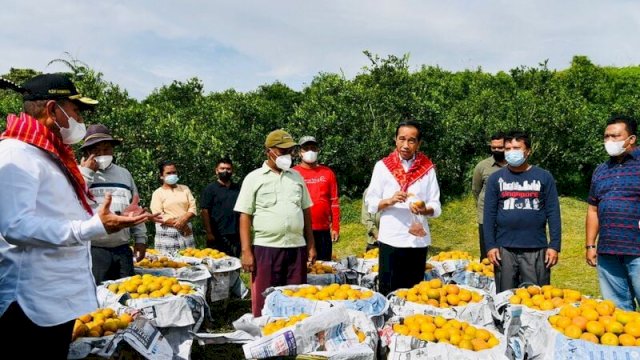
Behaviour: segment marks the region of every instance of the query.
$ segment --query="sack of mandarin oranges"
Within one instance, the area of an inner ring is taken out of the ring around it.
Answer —
[[[283,317],[264,316],[255,318],[250,314],[246,314],[232,324],[237,331],[252,335],[253,340],[244,345],[243,349],[246,358],[263,358],[275,356],[315,355],[328,358],[374,360],[378,341],[377,330],[369,318],[362,312],[347,309],[343,307],[334,307],[313,315],[304,313]]]
[[[389,294],[389,305],[394,315],[402,316],[420,313],[420,314],[437,315],[463,320],[478,325],[493,325],[492,309],[493,305],[491,297],[481,290],[465,286],[453,284],[445,284],[439,279],[433,279],[429,281],[423,281],[409,289],[399,289]]]
[[[580,302],[562,306],[557,314],[551,316],[542,324],[538,341],[532,341],[532,346],[547,358],[568,359],[640,359],[640,313],[633,311],[627,311],[617,308],[611,300],[599,300],[583,297]]]
[[[417,359],[436,359],[440,360],[449,359],[469,359],[506,359],[507,342],[503,335],[492,328],[474,325],[455,318],[444,317],[439,315],[414,314],[401,317],[393,316],[380,331],[380,340],[388,359],[394,360]]]

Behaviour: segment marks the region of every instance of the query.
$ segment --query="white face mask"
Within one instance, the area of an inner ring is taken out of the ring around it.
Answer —
[[[278,168],[282,170],[286,170],[290,169],[292,162],[292,158],[290,154],[286,154],[286,155],[277,156],[275,160],[275,163]]]
[[[304,152],[302,155],[302,160],[307,163],[312,164],[316,162],[317,160],[318,152],[312,151],[311,150]]]
[[[94,158],[97,163],[100,170],[104,170],[112,164],[113,156],[111,155],[101,155],[103,156],[98,156]]]
[[[58,107],[64,114],[67,118],[69,127],[67,128],[62,127],[56,122],[59,128],[63,143],[68,144],[75,144],[81,141],[85,137],[86,133],[86,128],[84,123],[80,123],[75,120],[75,118],[69,116],[65,111],[60,105],[56,104]]]
[[[628,137],[627,139],[619,141],[608,141],[604,143],[605,149],[608,154],[613,157],[618,156],[624,153],[626,149],[623,144],[631,137]]]

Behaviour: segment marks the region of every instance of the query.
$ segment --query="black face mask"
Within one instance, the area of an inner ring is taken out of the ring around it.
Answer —
[[[492,153],[493,157],[496,162],[503,162],[505,159],[505,155],[504,151],[493,151]]]
[[[226,171],[222,171],[217,174],[217,175],[220,180],[225,182],[231,179],[232,175],[232,172]]]

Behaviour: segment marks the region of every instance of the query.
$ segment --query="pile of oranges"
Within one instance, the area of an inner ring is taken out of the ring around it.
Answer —
[[[227,256],[227,254],[218,250],[210,248],[199,249],[188,247],[190,248],[183,249],[179,251],[179,254],[183,256],[199,258],[203,258],[207,257],[215,259],[219,259]]]
[[[155,260],[150,260],[149,258],[145,258],[140,261],[135,263],[135,266],[139,267],[148,268],[179,268],[184,267],[189,265],[183,262],[177,262],[163,256]]]
[[[610,300],[599,301],[592,299],[583,299],[578,307],[568,304],[562,306],[558,314],[550,316],[548,320],[552,327],[566,336],[573,339],[580,339],[603,345],[616,346],[640,346],[640,313],[632,311],[625,311],[615,307],[614,303]]]
[[[488,330],[476,327],[466,322],[455,319],[447,319],[441,316],[435,316],[419,314],[404,317],[403,321],[393,325],[393,331],[398,334],[415,337],[420,340],[430,342],[447,343],[463,349],[474,351],[479,351],[491,348],[499,344],[499,340]]]
[[[153,248],[147,248],[145,252],[146,254],[153,255],[160,255],[160,252],[157,250]],[[133,248],[132,249],[133,251]]]
[[[473,257],[469,252],[465,251],[461,251],[456,250],[452,251],[446,252],[441,252],[437,255],[434,256],[429,259],[432,261],[436,261],[459,260],[473,260]]]
[[[440,279],[433,279],[428,281],[423,281],[409,289],[401,289],[396,291],[396,296],[411,302],[430,305],[435,307],[444,308],[448,308],[454,306],[464,306],[470,303],[476,303],[482,301],[483,295],[477,292],[462,288],[454,284],[450,284],[444,285]]]
[[[379,255],[379,248],[373,248],[366,252],[361,255],[360,257],[366,259],[378,259]]]
[[[336,272],[334,268],[332,266],[325,264],[321,261],[316,261],[313,265],[308,265],[307,269],[307,273],[310,274],[335,274]]]
[[[300,313],[302,314],[294,315],[285,319],[281,319],[273,320],[269,322],[263,327],[262,332],[263,335],[266,336],[270,335],[284,328],[289,327],[294,325],[298,322],[308,317],[311,316],[305,313]]]
[[[134,320],[130,314],[124,313],[119,316],[116,315],[114,310],[110,308],[99,308],[93,312],[82,315],[75,321],[72,336],[72,341],[80,337],[98,337],[112,335],[119,329],[125,329]]]
[[[521,304],[533,309],[538,310],[546,311],[561,307],[566,304],[569,304],[581,301],[582,295],[580,291],[569,289],[565,289],[557,288],[551,285],[545,285],[541,287],[533,285],[525,288],[519,288],[515,290],[515,294],[510,297],[509,302],[512,304]]]
[[[129,293],[131,297],[135,299],[150,298],[160,298],[165,296],[178,295],[187,295],[195,292],[190,284],[180,284],[177,278],[164,276],[155,276],[148,273],[143,275],[135,275],[125,281],[113,283],[107,287],[110,291],[119,295],[125,293]]]
[[[369,290],[362,291],[356,288],[352,288],[351,285],[345,284],[340,285],[335,283],[330,285],[317,287],[318,286],[303,286],[296,289],[297,290],[286,289],[281,292],[286,296],[305,298],[311,300],[319,300],[323,301],[330,300],[352,300],[367,299],[373,296],[373,292]]]
[[[485,258],[480,261],[473,261],[469,263],[466,267],[466,271],[474,272],[489,277],[494,277],[494,266],[489,259]]]

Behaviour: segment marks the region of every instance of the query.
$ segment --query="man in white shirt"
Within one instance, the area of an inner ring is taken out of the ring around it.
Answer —
[[[145,222],[153,216],[138,207],[125,208],[127,215],[119,216],[108,211],[112,196],[106,196],[104,203],[94,215],[90,205],[91,200],[70,145],[81,141],[86,131],[80,111],[98,103],[79,94],[71,81],[64,74],[44,74],[34,77],[21,87],[0,78],[0,88],[15,90],[23,94],[24,112],[18,115],[8,114],[7,127],[0,137],[0,246],[0,328],[5,329],[0,339],[0,347],[7,349],[23,342],[25,334],[38,341],[37,346],[20,347],[20,357],[28,359],[66,359],[76,317],[97,309],[96,288],[91,270],[90,239]]]
[[[369,213],[381,213],[378,237],[379,249],[379,291],[385,295],[399,288],[409,288],[423,280],[428,246],[432,243],[426,217],[437,217],[441,214],[440,192],[433,163],[422,153],[417,151],[421,144],[422,135],[419,124],[413,120],[400,123],[396,129],[396,149],[385,158],[376,163],[365,199]]]

